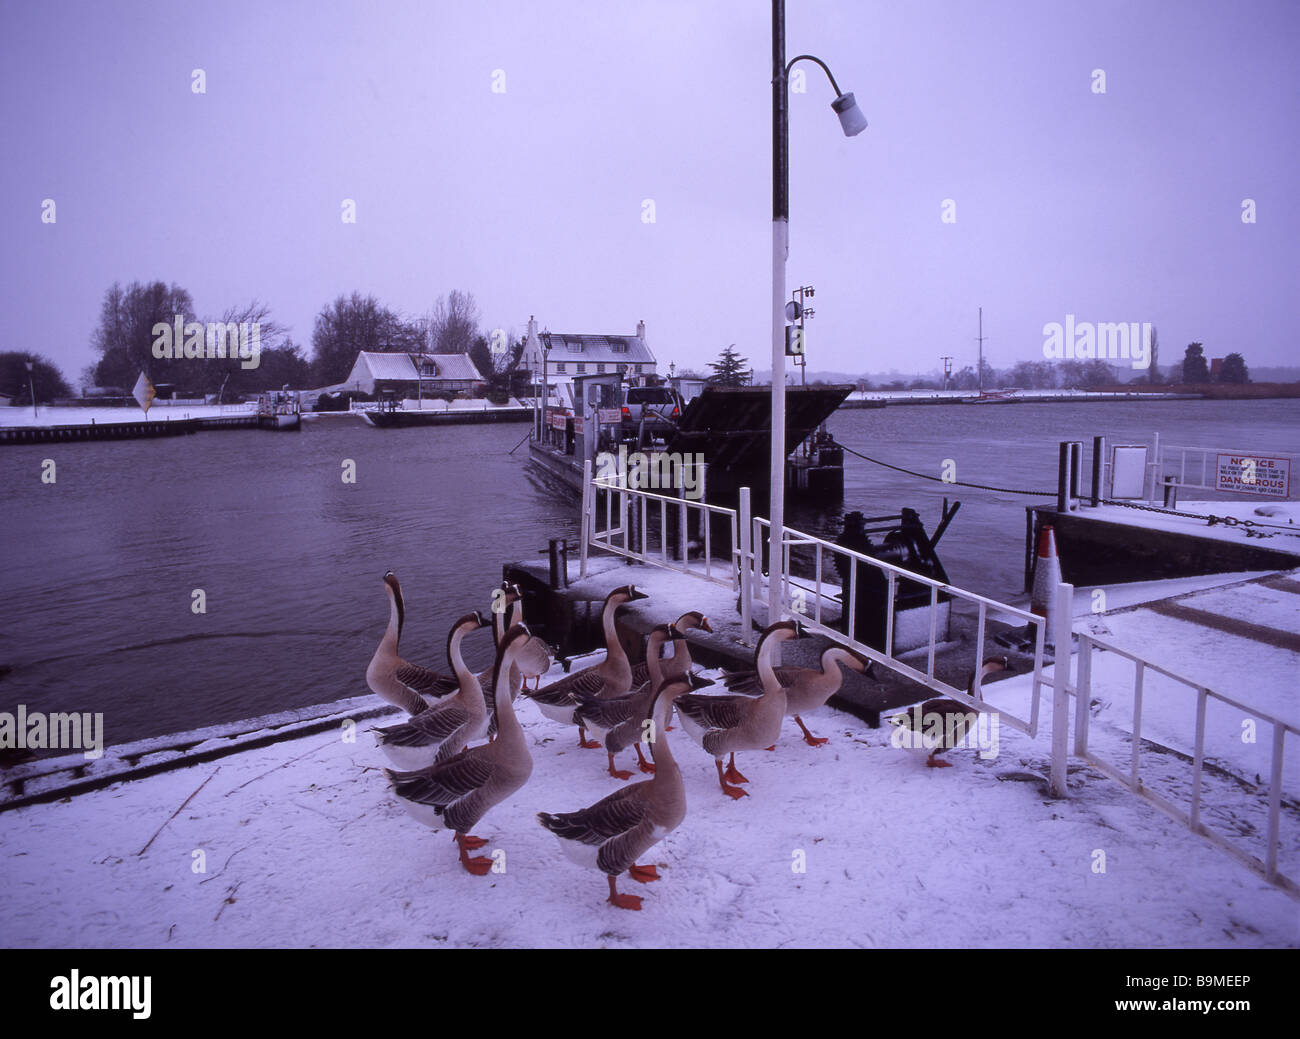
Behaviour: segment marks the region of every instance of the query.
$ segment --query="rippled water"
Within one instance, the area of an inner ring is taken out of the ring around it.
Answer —
[[[378,431],[343,419],[321,419],[298,435],[231,430],[155,440],[5,447],[0,453],[4,488],[0,618],[0,664],[12,669],[0,683],[0,709],[105,711],[106,739],[116,742],[364,693],[364,667],[388,619],[380,575],[390,567],[402,578],[409,606],[402,651],[412,659],[437,663],[451,622],[467,610],[484,607],[505,562],[536,556],[550,537],[576,537],[577,503],[527,466],[525,447],[510,456],[526,425]],[[1016,405],[1008,407],[901,407],[837,414],[830,427],[850,448],[937,476],[944,459],[954,459],[959,479],[1025,489],[1054,489],[1057,441],[1066,438],[1144,438],[1158,428],[1164,442],[1300,452],[1300,401]],[[998,597],[1020,588],[1025,497],[929,483],[848,458],[846,506],[876,515],[914,506],[932,531],[944,493],[964,503],[939,549],[954,582]],[[795,509],[790,522],[834,535],[840,511]],[[44,457],[57,462],[56,484],[39,480]],[[357,462],[356,485],[341,482],[343,459]],[[207,613],[192,613],[193,590],[205,592]]]

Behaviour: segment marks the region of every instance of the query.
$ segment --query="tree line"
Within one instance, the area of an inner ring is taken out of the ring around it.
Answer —
[[[374,295],[343,294],[321,308],[314,323],[308,357],[265,303],[255,300],[208,315],[199,315],[189,291],[173,283],[136,281],[124,286],[116,281],[105,292],[90,343],[98,358],[81,373],[82,385],[130,393],[140,373],[181,397],[215,396],[227,401],[268,389],[320,387],[339,384],[347,377],[360,351],[470,355],[492,393],[513,391],[528,375],[518,369],[525,342],[512,331],[482,329],[477,305],[471,293],[455,290],[439,297],[425,315],[407,316],[382,304]],[[20,403],[30,403],[32,384],[39,402],[74,396],[67,380],[51,360],[30,352],[0,352],[0,392]],[[219,325],[230,330],[257,325],[259,347],[256,367],[221,339],[223,356],[209,356],[207,328]],[[182,328],[195,322],[206,330],[200,356],[185,356],[171,331],[179,318]],[[161,331],[165,325],[171,350],[163,349]]]

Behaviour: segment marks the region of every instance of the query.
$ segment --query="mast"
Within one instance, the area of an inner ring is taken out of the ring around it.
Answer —
[[[979,393],[982,398],[984,393],[983,384],[983,354],[982,349],[984,338],[982,334],[982,305],[979,309],[979,334],[977,338],[979,345],[979,356],[977,373],[978,381]]]

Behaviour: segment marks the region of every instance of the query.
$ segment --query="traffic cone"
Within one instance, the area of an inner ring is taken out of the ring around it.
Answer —
[[[1041,529],[1034,575],[1030,608],[1031,612],[1044,618],[1046,629],[1046,646],[1053,646],[1053,618],[1056,589],[1062,580],[1061,569],[1056,547],[1053,528],[1045,524]]]

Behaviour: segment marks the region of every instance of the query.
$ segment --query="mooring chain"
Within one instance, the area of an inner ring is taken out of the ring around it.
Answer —
[[[954,485],[987,490],[1003,493],[1018,494],[1040,497],[1055,497],[1055,491],[1037,491],[1006,488],[954,480],[949,480],[897,466],[866,455],[837,442],[842,449],[864,460],[901,472],[921,478],[950,485]]]
[[[1191,513],[1163,507],[1139,504],[1132,502],[1107,499],[1100,499],[1102,504],[1111,505],[1185,518],[1205,520],[1208,526],[1219,524],[1231,527],[1246,527],[1245,533],[1247,537],[1266,538],[1277,536],[1285,536],[1300,537],[1300,532],[1277,530],[1268,531],[1251,529],[1252,528],[1277,525],[1233,517]]]

